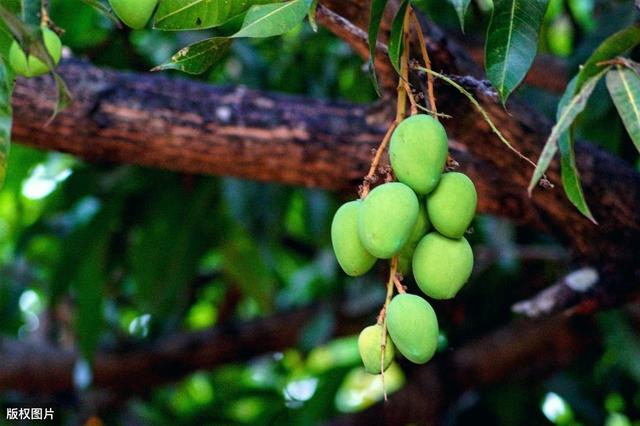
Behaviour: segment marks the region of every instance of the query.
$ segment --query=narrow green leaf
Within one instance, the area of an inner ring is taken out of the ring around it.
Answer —
[[[560,151],[561,177],[565,193],[571,202],[583,215],[596,224],[597,223],[587,204],[581,184],[579,172],[577,168],[574,145],[573,127],[566,131],[558,138],[558,144]]]
[[[11,96],[13,88],[13,76],[4,60],[0,58],[0,189],[2,186],[6,173],[7,162],[10,145],[11,137],[12,115]]]
[[[609,60],[621,55],[640,43],[640,23],[620,31],[614,34],[601,43],[581,68],[577,76],[576,91],[581,90],[582,86],[592,77],[600,73],[603,67],[597,64]]]
[[[577,79],[571,82],[559,105],[557,120],[546,142],[529,185],[528,190],[530,195],[536,185],[548,168],[558,148],[558,140],[570,127],[579,113],[583,111],[590,96],[599,80],[604,75],[603,71],[590,78],[574,96],[570,87],[575,83],[577,85]]]
[[[226,55],[229,49],[231,42],[230,38],[222,37],[214,37],[193,44],[182,49],[172,56],[170,62],[155,67],[152,71],[175,69],[191,74],[201,74]]]
[[[403,0],[396,14],[392,23],[392,27],[388,47],[390,61],[398,73],[400,73],[400,59],[402,54],[403,46],[404,24],[404,20],[407,8],[411,0]]]
[[[368,31],[369,59],[369,65],[376,91],[380,94],[375,67],[375,56],[378,36],[381,20],[388,0],[372,0],[371,2]]]
[[[464,24],[465,16],[471,0],[448,0],[453,6],[455,10],[458,17],[460,23],[461,29],[464,33]]]
[[[640,152],[640,77],[636,71],[622,66],[618,66],[606,74],[606,85],[625,127],[637,150]]]
[[[318,0],[312,0],[311,6],[310,6],[308,14],[308,17],[310,25],[313,31],[316,32],[318,31],[318,27],[316,19],[316,15],[318,3]]]
[[[281,3],[251,6],[246,15],[241,29],[231,37],[234,38],[246,37],[259,38],[275,36],[283,34],[297,26],[304,18],[309,10],[310,0],[292,0],[285,3]]]
[[[227,22],[233,18],[244,13],[251,7],[255,5],[278,3],[278,0],[227,0],[223,1],[219,0],[215,1],[207,0],[162,0],[155,15],[154,28],[167,31],[206,29],[220,26]]]
[[[493,15],[487,33],[485,52],[485,66],[487,76],[500,95],[501,100],[504,104],[509,96],[522,81],[526,75],[536,55],[538,42],[538,35],[547,6],[548,0],[495,0]]]
[[[440,79],[441,79],[456,89],[467,98],[480,113],[491,129],[501,141],[503,143],[513,152],[519,157],[530,164],[535,167],[535,163],[515,148],[497,128],[491,119],[489,115],[474,97],[472,94],[459,84],[452,79],[440,73],[422,67],[418,67],[419,70],[429,73]]]

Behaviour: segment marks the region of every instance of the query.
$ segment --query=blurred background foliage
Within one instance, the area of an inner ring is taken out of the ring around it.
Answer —
[[[17,339],[49,339],[61,345],[77,344],[87,361],[100,349],[112,349],[150,341],[176,331],[206,329],[222,321],[251,319],[315,303],[348,301],[349,309],[374,319],[383,300],[384,265],[363,278],[351,279],[340,272],[330,250],[329,221],[342,198],[324,191],[222,178],[183,175],[129,166],[86,163],[64,154],[43,152],[13,144],[6,184],[0,193],[0,332]],[[359,411],[382,398],[381,383],[361,370],[354,336],[331,339],[337,318],[325,310],[308,326],[297,348],[197,373],[133,399],[103,420],[109,424],[133,417],[146,424],[170,425],[191,424],[315,424],[341,413]],[[640,339],[638,331],[621,310],[599,314],[598,323],[607,338],[603,349],[595,348],[570,367],[547,378],[524,382],[511,380],[467,394],[449,413],[445,424],[482,424],[640,425]],[[509,305],[526,296],[517,285],[526,279],[541,290],[567,269],[568,255],[552,238],[494,217],[478,216],[471,239],[478,259],[475,274],[456,302],[437,302],[442,332],[441,351],[449,351],[467,340],[513,320]],[[236,41],[229,56],[200,78],[212,83],[362,102],[375,101],[375,93],[362,62],[344,43],[323,29],[315,34],[306,23],[280,38]],[[179,48],[203,37],[200,33],[121,30],[79,0],[51,0],[51,17],[65,32],[63,42],[73,53],[101,66],[144,72],[164,61]],[[540,41],[540,52],[564,58],[573,71],[603,38],[635,20],[633,1],[601,0],[551,0]],[[608,96],[601,87],[579,122],[579,135],[637,164],[637,158]],[[421,10],[462,38],[453,8],[443,0],[416,1]],[[464,41],[482,40],[491,0],[472,1]],[[526,85],[518,93],[551,117],[559,97]],[[406,380],[402,365],[394,365],[386,377],[390,393],[402,387]],[[77,422],[79,399],[59,401],[68,422]],[[80,394],[92,379],[80,362],[75,378]],[[0,401],[7,404],[23,401],[23,394],[0,390]],[[169,73],[177,78],[194,78],[185,75]]]

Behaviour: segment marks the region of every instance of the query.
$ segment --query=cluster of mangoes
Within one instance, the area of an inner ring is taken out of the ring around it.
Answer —
[[[132,28],[137,29],[143,28],[150,19],[157,5],[159,0],[108,0],[114,12],[124,23]],[[11,45],[9,51],[9,63],[14,72],[19,75],[26,77],[36,77],[51,71],[48,65],[38,57],[30,53],[25,52],[18,42],[14,40]],[[62,48],[61,40],[56,33],[44,25],[41,30],[44,45],[51,58],[54,65],[58,64],[61,58]]]
[[[339,264],[349,276],[358,276],[367,272],[378,259],[389,259],[397,255],[399,272],[406,275],[412,270],[417,285],[424,294],[435,299],[448,299],[454,297],[470,276],[473,266],[473,252],[464,236],[475,214],[477,198],[474,184],[466,175],[456,172],[443,173],[448,156],[448,141],[444,127],[430,115],[418,114],[403,120],[393,132],[389,148],[390,162],[397,182],[384,183],[371,190],[364,199],[347,202],[338,209],[332,223],[331,234],[334,251]],[[393,297],[386,310],[386,327],[390,338],[385,346],[385,369],[393,360],[394,347],[409,360],[416,363],[425,363],[434,355],[438,342],[438,322],[431,305],[421,296],[403,293]],[[383,333],[383,325],[377,324],[364,329],[359,338],[359,348],[366,371],[375,374],[381,373],[381,356]]]

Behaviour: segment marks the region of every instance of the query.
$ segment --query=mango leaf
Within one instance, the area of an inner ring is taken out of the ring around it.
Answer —
[[[589,208],[584,195],[576,162],[574,144],[574,124],[558,138],[558,145],[560,152],[561,176],[564,191],[570,201],[582,214],[593,222],[597,224]],[[558,120],[561,112],[571,100],[571,96],[575,91],[577,77],[574,77],[569,83],[558,105],[556,119]]]
[[[464,33],[464,23],[466,12],[469,6],[471,0],[448,0],[453,6],[455,10],[458,17],[460,23],[461,29]]]
[[[573,90],[578,81],[577,77],[569,84],[559,104],[556,123],[552,129],[551,133],[546,142],[537,164],[536,168],[529,184],[528,191],[530,195],[540,179],[548,168],[558,149],[558,139],[566,132],[567,132],[577,116],[584,110],[585,106],[596,85],[607,69],[606,67],[605,70],[591,77],[575,95]]]
[[[640,152],[640,77],[636,71],[622,66],[618,66],[606,74],[606,85],[625,127],[637,150]]]
[[[0,59],[0,187],[2,187],[6,173],[7,162],[10,145],[11,137],[12,115],[11,96],[13,88],[13,76],[5,62],[4,59]]]
[[[217,0],[213,1],[209,0],[162,0],[155,15],[154,28],[162,30],[191,30],[212,28],[220,26],[227,22],[233,18],[246,12],[251,6],[263,4],[277,3],[279,0]]]
[[[281,3],[251,6],[246,15],[241,29],[231,37],[233,38],[246,37],[260,38],[280,35],[292,29],[302,21],[306,15],[309,9],[311,0],[292,0],[285,3]]]
[[[570,201],[581,213],[595,224],[597,223],[587,204],[581,184],[579,172],[577,168],[574,145],[573,127],[561,135],[558,140],[558,144],[560,151],[561,177],[564,191]]]
[[[372,76],[374,82],[374,86],[378,94],[380,95],[377,78],[375,70],[375,55],[378,36],[381,20],[388,0],[372,0],[371,3],[368,32],[369,58],[369,65]]]
[[[226,55],[229,50],[231,39],[224,37],[214,37],[193,44],[182,49],[172,56],[170,62],[155,67],[152,71],[157,71],[171,69],[176,69],[191,74],[201,74]]]
[[[580,69],[577,75],[577,79],[575,92],[579,91],[586,82],[592,77],[600,73],[602,66],[598,64],[604,61],[610,60],[623,54],[640,43],[640,23],[630,27],[616,33],[604,40]]]
[[[538,35],[547,6],[548,0],[495,0],[493,15],[487,33],[485,52],[485,66],[487,76],[498,92],[503,105],[509,96],[522,81],[530,68],[536,55],[538,42]]]
[[[410,0],[403,0],[396,14],[392,23],[392,27],[388,47],[390,61],[398,73],[400,73],[400,60],[403,48],[404,24],[405,17],[407,8],[409,4]]]
[[[430,74],[444,81],[456,89],[467,98],[478,111],[494,133],[501,141],[504,144],[519,157],[530,164],[535,167],[535,163],[515,148],[500,131],[493,122],[487,112],[474,97],[472,94],[459,84],[445,75],[423,67],[418,67],[419,70]]]

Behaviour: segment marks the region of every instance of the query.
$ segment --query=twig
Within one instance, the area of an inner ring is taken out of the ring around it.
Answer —
[[[418,38],[419,44],[426,69],[431,70],[431,64],[427,48],[425,39],[423,33],[422,28],[415,14],[412,14],[412,21],[414,24]],[[431,111],[433,112],[433,116],[437,119],[438,117],[438,113],[436,105],[436,100],[434,92],[434,81],[432,73],[427,73],[427,83],[428,95],[430,106]]]

